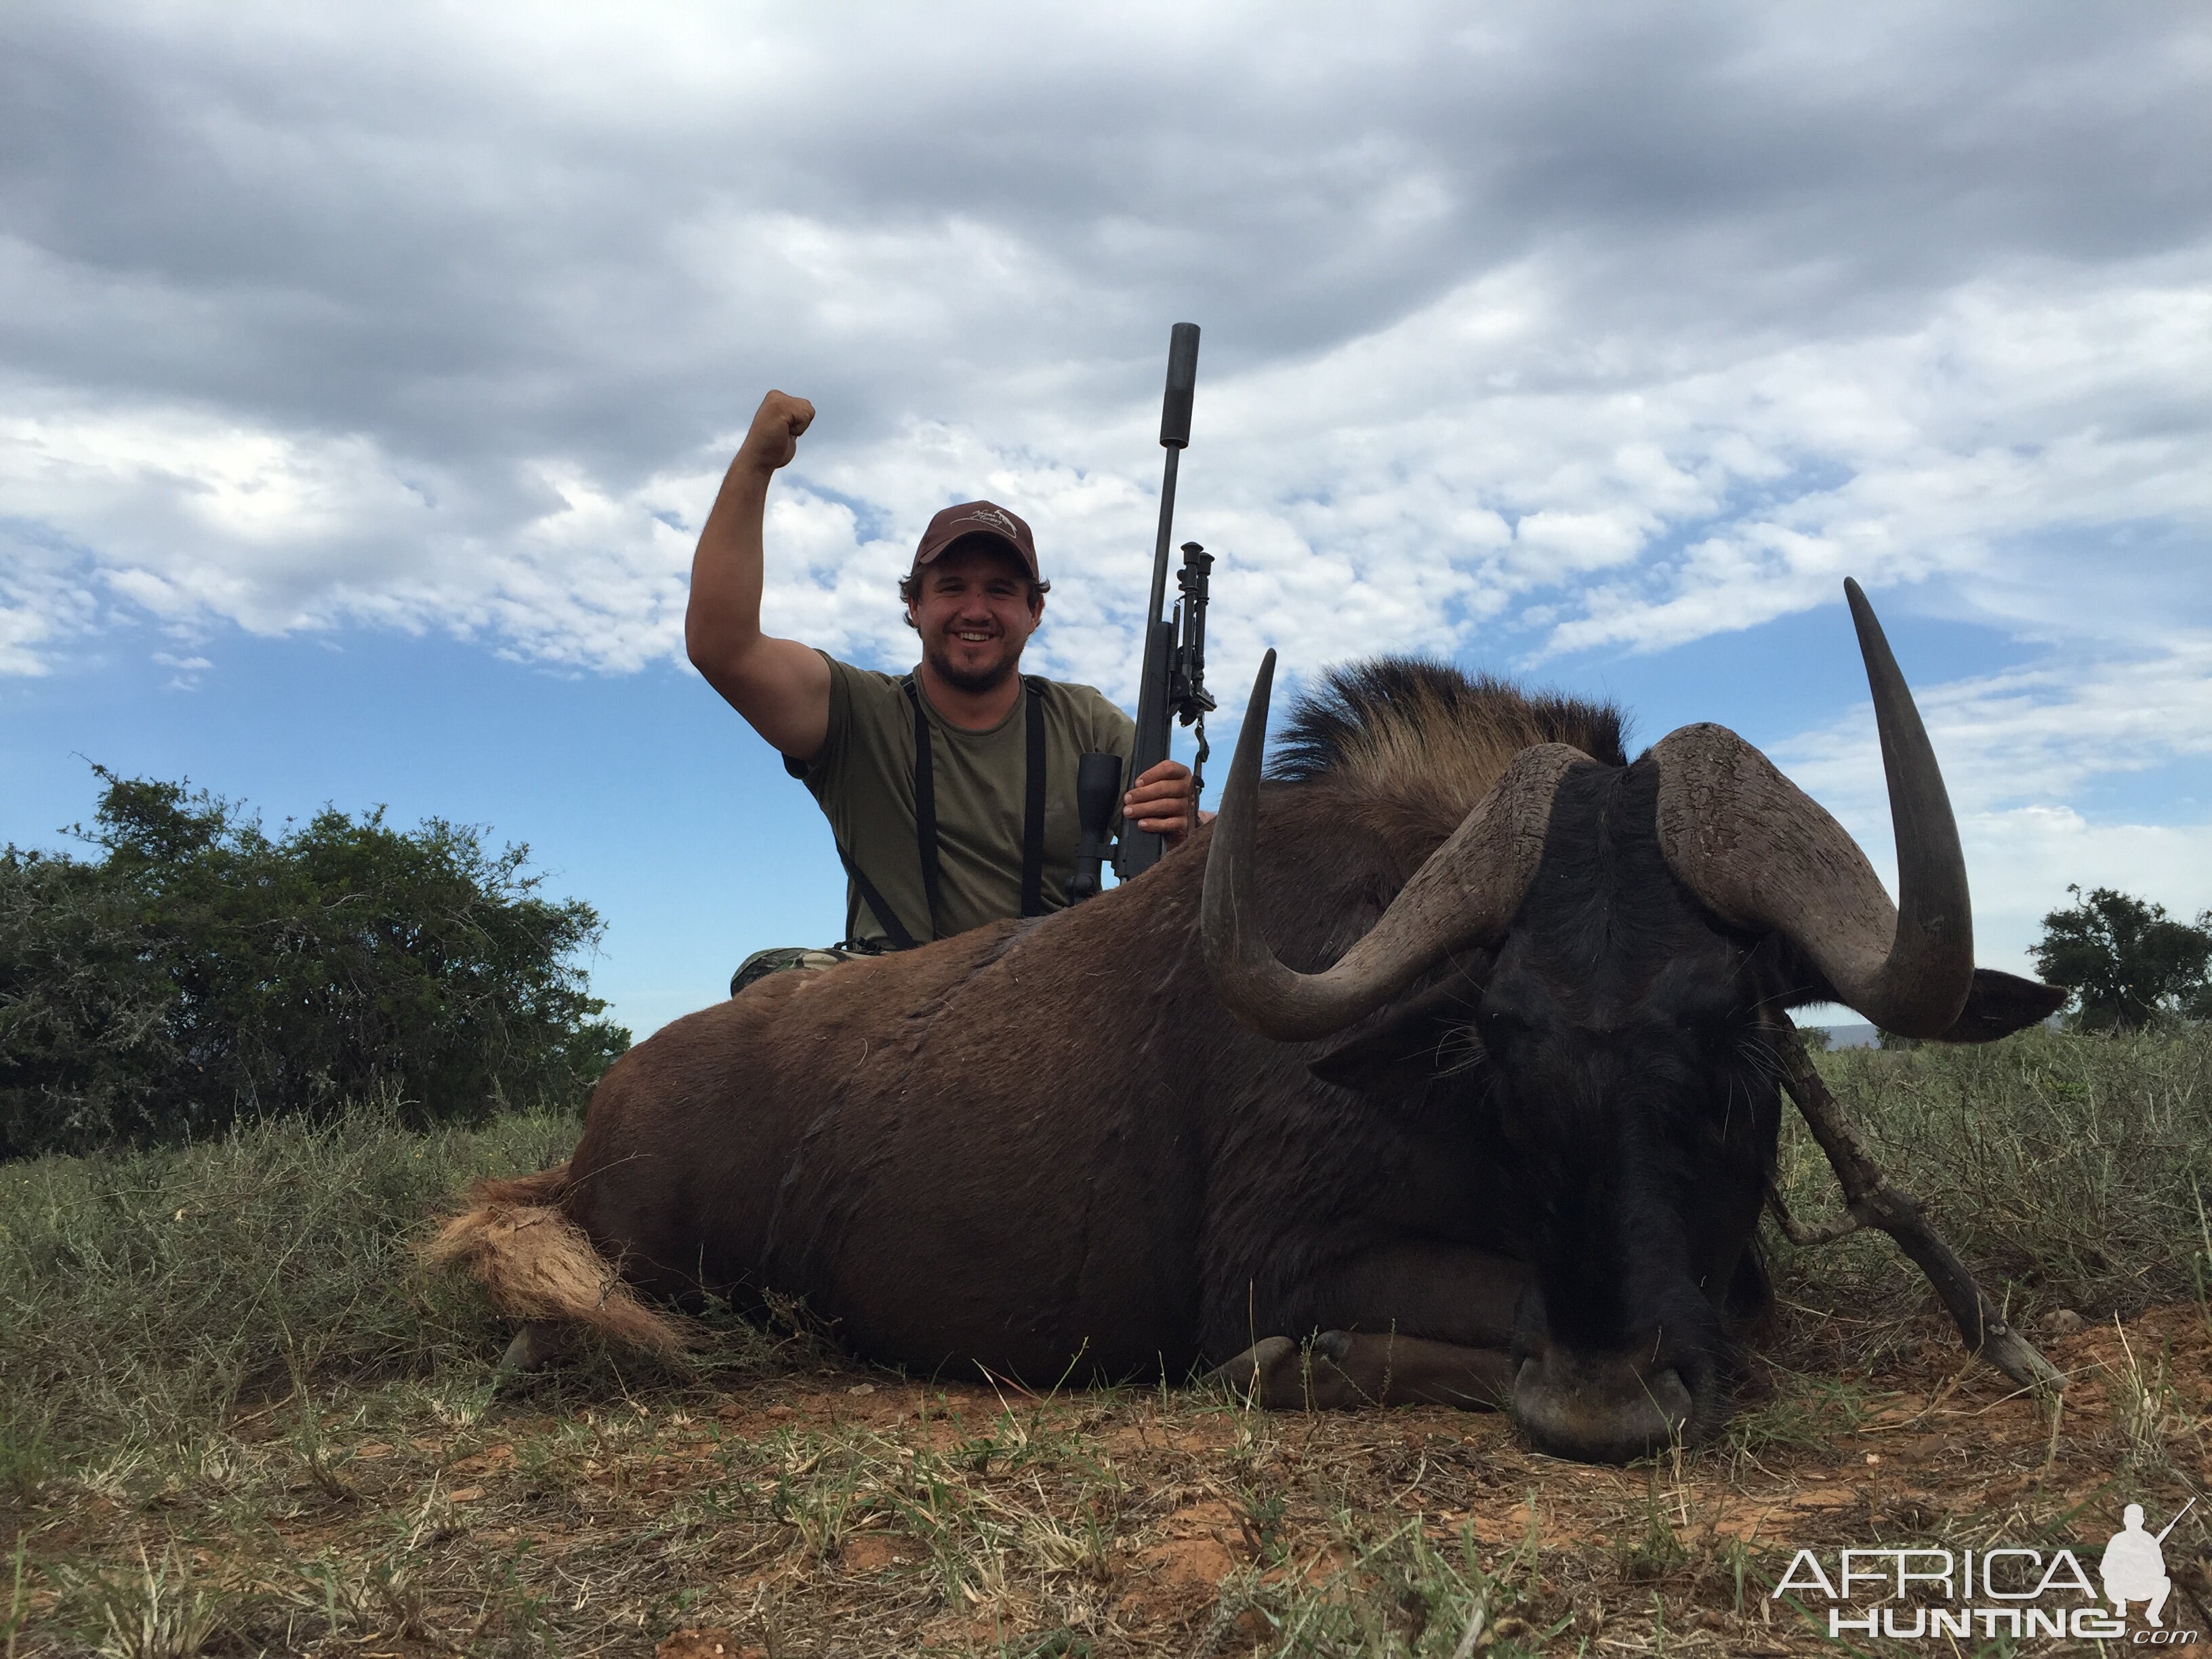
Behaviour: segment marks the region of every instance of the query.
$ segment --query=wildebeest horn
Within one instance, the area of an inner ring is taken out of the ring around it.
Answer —
[[[1397,994],[1450,951],[1496,941],[1516,911],[1540,856],[1554,792],[1566,769],[1591,760],[1566,744],[1546,744],[1522,750],[1451,835],[1407,880],[1374,927],[1325,972],[1304,975],[1284,966],[1261,936],[1255,910],[1252,875],[1259,779],[1275,657],[1268,650],[1257,675],[1212,834],[1203,891],[1202,940],[1212,982],[1223,1004],[1247,1025],[1278,1041],[1310,1040],[1340,1030]]]
[[[1942,1035],[1959,1018],[1972,982],[1973,962],[1970,902],[1965,862],[1942,775],[1922,721],[1873,611],[1856,581],[1844,584],[1872,692],[1888,787],[1899,872],[1899,905],[1893,908],[1865,855],[1838,823],[1743,739],[1716,725],[1687,726],[1668,736],[1650,751],[1661,769],[1657,823],[1663,852],[1674,873],[1708,907],[1738,926],[1782,933],[1806,950],[1843,1001],[1885,1030],[1921,1038]]]

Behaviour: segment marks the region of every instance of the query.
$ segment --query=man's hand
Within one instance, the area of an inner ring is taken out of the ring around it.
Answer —
[[[1147,770],[1124,796],[1123,821],[1141,830],[1161,835],[1170,848],[1181,842],[1197,820],[1193,776],[1188,768],[1178,762],[1166,759]]]
[[[763,478],[788,464],[796,455],[797,440],[809,428],[816,412],[810,401],[771,389],[760,404],[737,456],[737,464],[757,472]]]

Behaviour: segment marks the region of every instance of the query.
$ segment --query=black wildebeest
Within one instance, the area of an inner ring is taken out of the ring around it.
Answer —
[[[668,1345],[678,1323],[635,1297],[800,1297],[858,1355],[930,1370],[976,1365],[1037,1382],[1224,1367],[1267,1405],[1408,1399],[1505,1405],[1539,1448],[1609,1460],[1712,1432],[1727,1415],[1731,1331],[1766,1295],[1753,1237],[1774,1156],[1780,1106],[1771,1044],[1790,1006],[1832,999],[1905,1036],[1984,1040],[2042,1017],[2059,994],[1973,967],[1965,867],[1935,757],[1875,621],[1854,586],[1849,592],[1873,688],[1899,844],[1902,915],[1842,828],[1740,738],[1711,725],[1680,729],[1631,763],[1613,712],[1401,659],[1340,672],[1294,716],[1268,784],[1258,777],[1273,659],[1261,671],[1218,822],[1144,878],[1046,919],[997,924],[912,952],[771,979],[655,1034],[608,1072],[568,1164],[520,1181],[485,1182],[436,1249],[472,1269],[507,1312]]]

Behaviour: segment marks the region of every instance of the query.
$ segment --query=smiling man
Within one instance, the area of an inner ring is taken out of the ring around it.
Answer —
[[[923,653],[915,670],[899,677],[858,667],[760,629],[766,495],[774,473],[791,460],[815,413],[807,401],[771,390],[732,463],[697,544],[686,623],[687,653],[705,678],[784,758],[828,817],[848,879],[845,945],[865,950],[907,948],[1008,916],[1041,914],[1066,906],[1079,834],[1074,783],[1079,754],[1110,750],[1128,763],[1133,722],[1095,690],[1019,673],[1020,655],[1042,617],[1046,589],[1028,525],[987,501],[951,506],[932,519],[899,592]],[[1171,760],[1152,768],[1124,796],[1123,814],[1143,829],[1179,842],[1194,820],[1189,769]]]

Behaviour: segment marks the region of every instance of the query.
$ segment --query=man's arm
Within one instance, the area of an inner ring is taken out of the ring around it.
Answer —
[[[830,684],[829,665],[817,652],[804,644],[763,635],[759,620],[764,562],[763,529],[767,492],[774,472],[789,462],[815,414],[811,402],[771,390],[763,400],[703,526],[695,556],[685,624],[687,655],[712,686],[777,750],[797,760],[811,759],[821,749],[828,733]]]

